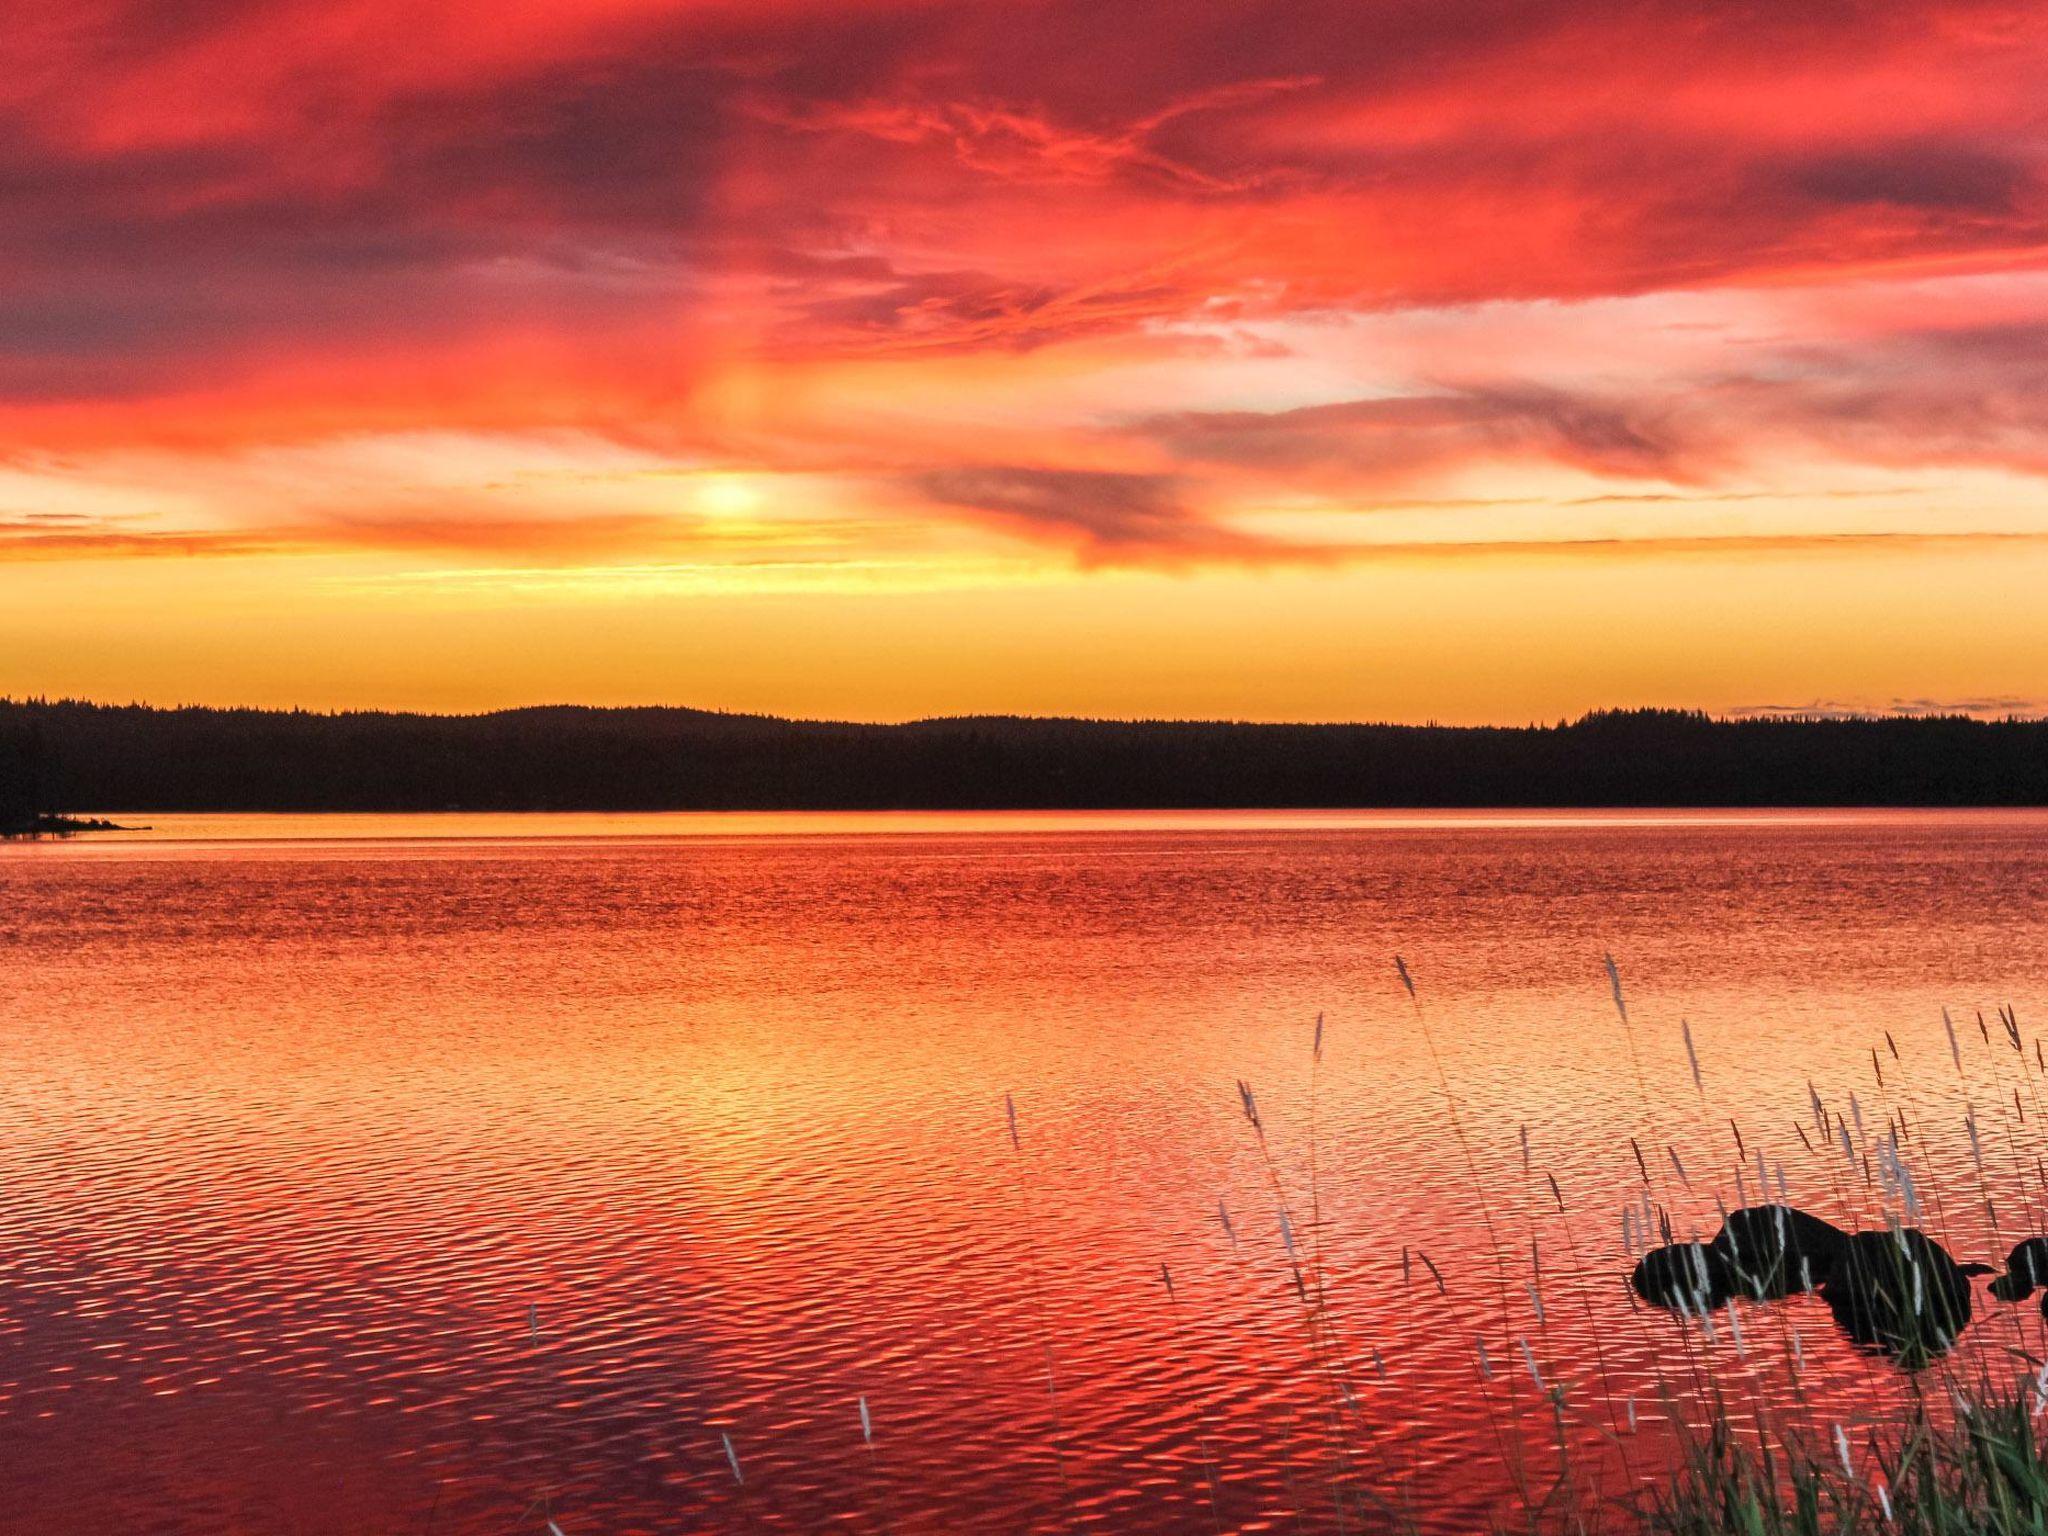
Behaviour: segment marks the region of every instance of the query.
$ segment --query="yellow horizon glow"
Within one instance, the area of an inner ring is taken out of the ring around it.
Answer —
[[[0,104],[42,170],[8,189],[0,334],[0,692],[176,702],[474,710],[535,702],[661,703],[859,720],[964,713],[1523,722],[1616,707],[2035,710],[2048,695],[2035,593],[2048,569],[2048,421],[2038,386],[2048,287],[2038,133],[2041,32],[1989,13],[1967,27],[1907,12],[1854,32],[1794,7],[1730,18],[1638,10],[1378,13],[1222,48],[1202,6],[1064,9],[1039,29],[992,28],[985,9],[932,4],[908,28],[886,7],[577,0],[478,17],[448,0],[350,0],[346,25],[286,5],[166,29],[135,0],[97,0],[87,24],[30,30]]]
[[[498,592],[491,582],[421,595],[401,579],[418,573],[381,558],[318,556],[56,563],[0,569],[0,693],[178,704],[473,711],[540,703],[672,704],[755,713],[876,721],[968,713],[1524,724],[1610,707],[1968,708],[1986,714],[2038,708],[2038,657],[2048,653],[2048,621],[2031,600],[2048,574],[2048,541],[1924,546],[1563,553],[1414,554],[1340,568],[1176,573],[1123,570],[910,587],[673,594],[655,580],[639,591]],[[165,579],[176,579],[179,602],[162,603]]]

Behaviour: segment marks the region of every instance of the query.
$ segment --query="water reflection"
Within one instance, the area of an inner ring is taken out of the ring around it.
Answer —
[[[1888,1230],[1853,1233],[1819,1291],[1837,1321],[1856,1342],[1879,1349],[1909,1366],[1921,1365],[1952,1348],[1973,1315],[1970,1277],[1994,1272],[1991,1266],[1979,1263],[1958,1264],[1943,1246],[1918,1229],[1894,1227]]]
[[[0,1473],[21,1529],[284,1532],[567,1530],[1178,1530],[1364,1527],[1368,1487],[1444,1531],[1468,1531],[1556,1465],[1554,1389],[1575,1457],[1613,1488],[1653,1471],[1655,1430],[1708,1361],[1731,1400],[1776,1405],[1797,1357],[1803,1394],[1877,1417],[1910,1400],[1911,1382],[1837,1333],[1820,1298],[1733,1299],[1703,1323],[1643,1308],[1622,1282],[1649,1242],[1707,1243],[1766,1187],[1845,1230],[1884,1232],[1902,1204],[1880,1161],[1889,1114],[1924,1194],[1954,1193],[1929,1230],[1955,1255],[1996,1254],[2048,1224],[2033,1169],[1973,1155],[1973,1126],[2040,1079],[1994,1026],[1950,1048],[1939,1018],[2010,1000],[2033,1019],[2048,859],[2041,818],[1973,818],[1262,825],[1222,818],[814,832],[547,840],[545,823],[433,842],[406,821],[345,839],[0,850]],[[2044,1352],[2032,1307],[1980,1315],[1949,1358]],[[1441,1079],[1390,961],[1406,955],[1436,1033]],[[1612,950],[1630,990],[1628,1032],[1609,1006],[1599,956]],[[1242,1118],[1237,1079],[1255,1084],[1270,1164]],[[1467,1147],[1448,1128],[1443,1082],[1456,1093]],[[1831,1129],[1805,1121],[1810,1076]]]

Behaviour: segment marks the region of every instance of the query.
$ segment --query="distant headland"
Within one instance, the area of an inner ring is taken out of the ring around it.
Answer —
[[[2048,806],[2048,720],[1952,717],[1733,719],[1666,710],[1603,712],[1552,725],[1468,727],[963,717],[881,725],[803,721],[672,708],[537,707],[463,716],[118,706],[72,701],[0,700],[0,826],[88,831],[109,812],[779,809],[1798,806]]]
[[[76,817],[47,813],[19,814],[12,818],[0,817],[0,837],[9,838],[57,836],[62,837],[91,832],[112,832],[145,830],[94,817]]]

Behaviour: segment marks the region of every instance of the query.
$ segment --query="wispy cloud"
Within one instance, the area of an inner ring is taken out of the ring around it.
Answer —
[[[1945,476],[2048,474],[2048,305],[2036,290],[2048,229],[2037,98],[2048,46],[2012,0],[1898,0],[1708,13],[1678,3],[1367,6],[1316,0],[1279,10],[1052,0],[1025,26],[986,6],[684,6],[653,0],[514,7],[487,25],[452,0],[362,0],[336,15],[274,0],[183,10],[139,0],[85,0],[14,29],[0,106],[0,453],[63,498],[106,482],[105,463],[143,453],[181,508],[152,527],[0,528],[7,558],[343,548],[650,562],[740,536],[734,522],[649,496],[612,468],[582,497],[468,471],[464,443],[537,444],[571,433],[657,467],[717,463],[841,500],[872,495],[865,526],[919,521],[935,542],[999,535],[1086,565],[1338,562],[1423,543],[1393,515],[1408,507],[1543,506],[1541,528],[1474,515],[1443,544],[1598,548],[1613,540],[1890,535],[1917,529],[1853,513],[1853,497],[1928,486],[1917,532],[1983,519]],[[455,466],[349,467],[361,443],[426,438]],[[1304,533],[1303,519],[1362,516],[1386,527]],[[249,474],[261,454],[302,457],[291,473]],[[792,493],[774,536],[802,539]]]

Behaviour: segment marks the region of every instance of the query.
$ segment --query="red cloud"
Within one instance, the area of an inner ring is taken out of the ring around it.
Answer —
[[[0,451],[184,440],[198,453],[362,431],[574,427],[632,440],[701,445],[713,431],[703,403],[748,367],[930,367],[1146,338],[1196,322],[1639,294],[1725,285],[1829,285],[1888,270],[2033,272],[2048,241],[2038,105],[2048,40],[2020,4],[1871,0],[1756,8],[1453,0],[1394,4],[1051,0],[1029,10],[944,3],[865,4],[514,0],[486,11],[450,0],[237,0],[205,8],[128,0],[36,0],[0,48]],[[1822,361],[1794,377],[1745,373],[1609,392],[1519,374],[1290,410],[1163,410],[1104,449],[1099,423],[1040,422],[1030,469],[1001,445],[933,438],[921,465],[879,454],[930,509],[990,517],[1096,551],[1239,559],[1263,546],[1198,515],[1201,473],[1380,487],[1471,462],[1532,459],[1617,478],[1701,479],[1791,437],[1883,462],[1993,462],[2034,472],[2045,460],[2020,365],[1914,338],[1905,314],[1806,338]],[[770,394],[750,409],[762,463],[850,456],[793,403]]]

